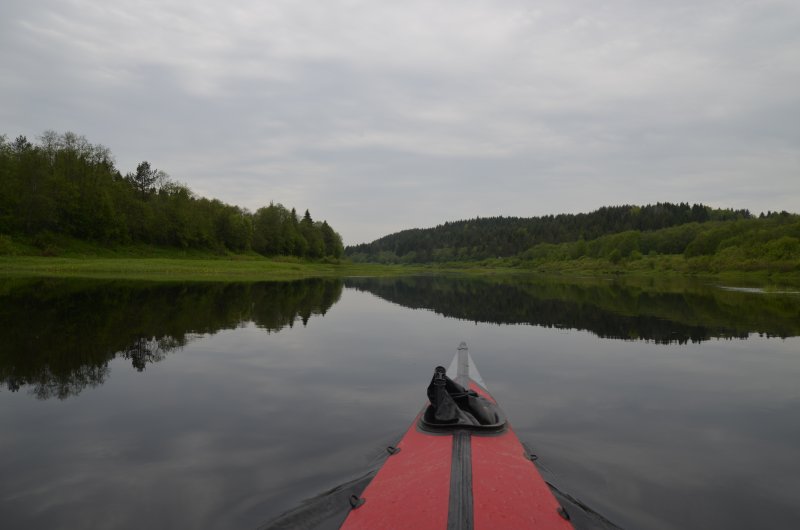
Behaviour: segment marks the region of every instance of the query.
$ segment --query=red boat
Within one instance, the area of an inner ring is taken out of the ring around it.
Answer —
[[[486,388],[465,346],[462,342],[449,369],[437,367],[428,389],[429,402],[419,414],[400,441],[388,450],[391,454],[360,495],[350,495],[351,508],[341,528],[345,530],[407,529],[417,530],[438,529],[480,530],[573,529],[568,512],[556,499],[511,427],[504,414]]]

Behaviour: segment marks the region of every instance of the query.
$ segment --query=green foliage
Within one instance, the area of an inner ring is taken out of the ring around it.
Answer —
[[[126,175],[126,179],[138,193],[143,201],[155,194],[159,185],[167,179],[167,175],[161,171],[151,167],[149,162],[144,161],[137,165],[136,172]]]
[[[398,263],[431,262],[454,264],[459,261],[488,266],[520,267],[543,270],[579,270],[599,272],[618,272],[622,270],[655,270],[697,273],[732,271],[762,271],[783,273],[800,271],[800,216],[784,212],[763,214],[756,219],[745,210],[716,210],[701,205],[659,204],[654,206],[602,208],[593,213],[528,219],[510,218],[493,218],[449,223],[433,229],[404,231],[367,244],[347,248],[348,256],[355,262]]]
[[[0,135],[0,233],[27,240],[44,255],[58,255],[62,250],[54,243],[57,235],[108,245],[139,243],[183,249],[204,249],[222,253],[255,251],[268,256],[291,255],[305,258],[342,257],[341,237],[325,222],[315,224],[307,211],[303,223],[299,223],[295,211],[273,204],[253,214],[239,207],[196,196],[186,186],[172,181],[166,173],[152,167],[148,161],[140,162],[133,174],[121,175],[108,148],[90,143],[83,137],[69,132],[62,134],[47,130],[35,146],[22,135],[10,142]]]
[[[479,218],[448,223],[429,229],[411,229],[386,236],[370,243],[348,247],[345,252],[352,259],[383,262],[392,254],[398,257],[395,262],[428,262],[477,261],[491,258],[519,256],[529,259],[541,259],[540,251],[526,252],[543,244],[558,245],[569,243],[577,243],[563,248],[567,250],[569,259],[578,259],[583,256],[607,258],[616,247],[624,258],[635,252],[681,253],[694,236],[691,230],[674,230],[656,238],[648,235],[656,231],[687,226],[697,227],[709,221],[727,221],[752,218],[747,210],[715,210],[703,205],[660,203],[654,205],[604,207],[590,213],[525,218],[509,217]],[[618,239],[595,244],[596,240],[612,234],[621,234]],[[559,250],[557,259],[566,259]],[[546,259],[553,259],[557,255],[551,254]]]
[[[321,258],[324,254],[325,250],[325,246],[321,229],[321,224],[314,223],[308,210],[306,210],[303,218],[299,224],[300,235],[306,240],[306,252],[309,257],[314,258]]]
[[[558,244],[541,243],[520,254],[529,268],[534,267],[550,269],[555,266],[572,269],[582,260],[589,259],[592,263],[583,263],[582,268],[593,267],[602,269],[604,263],[632,270],[641,269],[671,270],[694,273],[718,273],[726,271],[760,271],[784,273],[800,271],[800,216],[782,213],[758,218],[690,224],[649,232],[626,232],[604,236],[585,243],[581,241]],[[633,265],[640,260],[642,265]]]
[[[763,245],[764,252],[764,256],[771,261],[796,260],[800,260],[800,239],[794,237],[784,236],[768,242]]]
[[[272,256],[292,253],[290,242],[294,236],[294,224],[291,218],[292,213],[280,204],[271,204],[267,207],[258,209],[253,217],[253,249],[263,255]]]
[[[12,239],[10,236],[0,234],[0,255],[10,256],[16,254],[16,249]]]
[[[337,233],[328,225],[326,221],[323,221],[319,227],[320,232],[322,236],[324,247],[324,254],[327,256],[331,256],[337,259],[343,256],[344,248],[341,236]]]

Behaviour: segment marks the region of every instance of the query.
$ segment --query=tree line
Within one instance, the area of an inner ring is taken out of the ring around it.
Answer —
[[[0,134],[0,237],[14,236],[24,238],[43,248],[55,233],[107,245],[141,243],[185,249],[189,248],[237,252],[253,251],[267,256],[288,255],[314,259],[327,257],[340,258],[344,251],[341,236],[326,222],[313,220],[308,210],[301,216],[280,204],[273,203],[254,212],[216,200],[197,196],[188,187],[173,180],[144,160],[135,170],[124,175],[116,168],[114,159],[108,147],[90,144],[85,137],[69,132],[62,134],[47,130],[35,144],[22,135],[11,141]]]
[[[691,223],[649,232],[629,231],[606,235],[590,241],[581,240],[557,244],[543,243],[532,247],[518,256],[521,260],[542,263],[597,258],[606,259],[615,264],[623,260],[637,260],[644,256],[679,255],[687,259],[697,270],[753,269],[800,270],[800,216],[783,212],[770,212],[757,217],[724,222]]]
[[[380,238],[372,242],[348,247],[344,253],[355,261],[392,262],[396,263],[466,261],[519,256],[540,245],[555,245],[571,242],[588,242],[613,234],[632,232],[645,233],[691,224],[695,226],[711,222],[726,222],[754,218],[748,210],[716,209],[700,204],[657,203],[653,205],[639,206],[628,205],[603,207],[590,213],[551,215],[531,218],[503,217],[478,218],[445,223],[434,228],[406,230]],[[673,251],[680,252],[678,244]]]

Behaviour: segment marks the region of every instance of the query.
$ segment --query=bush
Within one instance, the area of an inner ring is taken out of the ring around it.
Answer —
[[[16,250],[11,237],[6,235],[0,235],[0,255],[16,255]]]
[[[42,256],[48,257],[52,257],[60,255],[62,251],[58,244],[58,240],[57,236],[48,230],[45,230],[38,233],[33,240],[33,245],[40,250]]]
[[[764,249],[766,257],[772,260],[785,260],[800,259],[800,242],[797,238],[785,236],[769,242],[764,245]]]

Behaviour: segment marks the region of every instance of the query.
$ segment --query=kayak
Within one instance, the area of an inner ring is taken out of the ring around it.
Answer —
[[[350,510],[341,526],[342,530],[409,529],[417,530],[438,529],[482,530],[497,529],[572,529],[569,513],[557,500],[533,463],[535,457],[527,452],[515,434],[504,413],[489,392],[469,354],[466,344],[462,343],[449,368],[436,367],[428,389],[428,401],[399,442],[387,449],[389,456],[360,494],[349,496]]]

